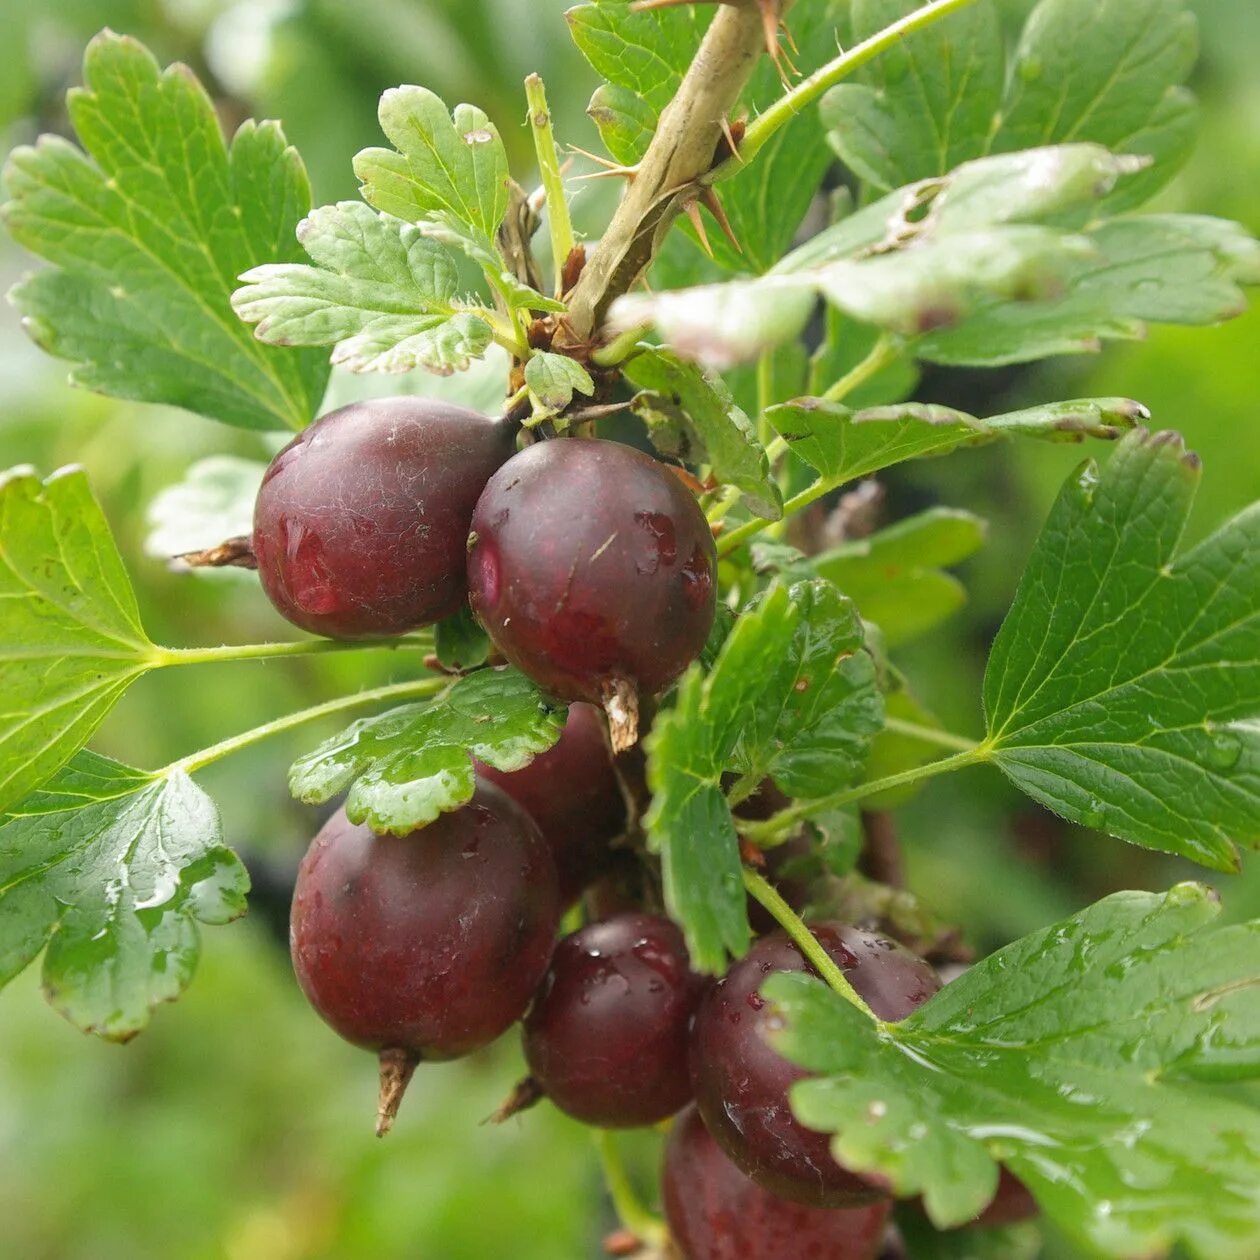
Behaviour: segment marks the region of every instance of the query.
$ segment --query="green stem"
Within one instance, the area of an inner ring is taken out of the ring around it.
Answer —
[[[179,666],[321,654],[351,651],[408,648],[433,649],[432,635],[417,635],[385,640],[363,640],[351,641],[319,639],[285,642],[182,649],[158,648],[155,666]]]
[[[524,80],[531,127],[545,195],[549,230],[553,256],[554,292],[557,297],[561,296],[564,265],[575,245],[575,240],[567,203],[543,80],[535,72]]]
[[[785,502],[783,516],[778,523],[758,518],[751,519],[722,537],[717,544],[719,556],[728,555],[750,538],[772,527],[775,534],[781,533],[785,522],[791,516],[842,485],[851,478],[844,472],[835,477],[820,479]],[[876,374],[894,358],[897,352],[892,340],[886,333],[876,343],[862,361],[831,386],[822,396],[826,401],[839,402]],[[766,445],[767,457],[773,461],[779,459],[789,446],[781,436]]]
[[[823,398],[831,402],[840,402],[885,367],[896,355],[896,349],[890,337],[885,333],[875,344],[865,358],[824,392]]]
[[[789,499],[784,506],[783,521],[789,517],[841,485],[846,478],[821,479]],[[719,558],[728,555],[748,540],[768,528],[773,523],[762,518],[752,518],[718,540],[717,547]]]
[[[827,796],[793,805],[780,811],[765,821],[745,823],[740,830],[752,843],[770,845],[812,816],[844,806],[895,788],[921,781],[986,761],[989,757],[990,747],[987,743],[973,745],[951,756],[892,775],[857,785]]]
[[[772,916],[826,983],[838,994],[843,997],[874,1022],[880,1022],[809,929],[778,892],[764,877],[745,867],[743,877],[746,890]]]
[[[774,349],[763,350],[757,361],[756,376],[758,416],[758,438],[763,447],[768,446],[774,436],[774,431],[767,417],[766,412],[773,402],[774,372]]]
[[[756,792],[763,776],[755,772],[750,772],[742,776],[735,782],[727,793],[727,802],[732,809],[746,800]]]
[[[884,724],[886,730],[955,751],[966,753],[975,751],[979,746],[977,741],[946,731],[891,717],[886,717]]]
[[[446,677],[431,677],[366,690],[301,710],[244,732],[169,764],[154,776],[181,771],[190,774],[229,755],[303,724],[353,708],[382,701],[431,695],[450,685],[452,680]]]
[[[707,176],[710,182],[730,177],[740,171],[780,129],[817,100],[831,87],[903,39],[967,7],[975,0],[933,0],[843,53],[800,82],[751,123],[741,143],[738,157],[729,158]]]
[[[604,1129],[593,1129],[592,1137],[600,1159],[604,1180],[615,1211],[623,1227],[649,1246],[662,1246],[669,1235],[664,1223],[642,1204],[625,1168],[613,1134]]]

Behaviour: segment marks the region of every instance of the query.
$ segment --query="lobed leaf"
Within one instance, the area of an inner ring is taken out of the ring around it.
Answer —
[[[967,1222],[988,1203],[997,1184],[999,1160],[1028,1185],[1046,1216],[1092,1254],[1120,1257],[1163,1254],[1178,1240],[1202,1260],[1245,1260],[1260,1230],[1260,1114],[1243,1095],[1222,1096],[1212,1084],[1253,1078],[1260,1070],[1260,986],[1256,972],[1260,922],[1206,931],[1219,909],[1211,890],[1185,883],[1165,895],[1121,892],[1046,930],[1025,937],[973,967],[899,1024],[875,1024],[818,981],[805,975],[773,976],[763,993],[781,1008],[786,1027],[775,1040],[782,1051],[816,1076],[793,1087],[792,1108],[806,1125],[834,1134],[833,1151],[846,1166],[885,1178],[899,1196],[921,1194],[931,1220],[941,1229]]]
[[[524,378],[535,405],[535,414],[549,415],[561,411],[571,403],[575,392],[589,397],[594,393],[595,385],[587,369],[570,356],[539,351],[535,353],[525,365]]]
[[[180,64],[163,71],[141,43],[106,31],[89,43],[84,64],[85,87],[69,93],[69,113],[84,151],[55,136],[13,150],[4,174],[11,196],[2,213],[14,240],[53,265],[16,285],[11,295],[32,338],[49,353],[73,361],[72,382],[116,397],[183,407],[240,427],[256,429],[302,428],[316,412],[329,372],[322,355],[263,346],[234,318],[229,299],[239,274],[264,261],[297,259],[294,227],[311,202],[305,169],[276,124],[247,122],[226,145],[211,100],[191,72]]]
[[[78,1028],[115,1040],[126,1040],[146,1026],[153,1006],[177,998],[190,980],[200,953],[199,923],[224,924],[244,913],[249,881],[244,867],[223,843],[218,809],[181,770],[150,775],[84,750],[0,820],[0,986],[8,982],[44,949],[43,986],[50,1003]]]
[[[769,775],[789,796],[820,797],[855,778],[863,766],[871,738],[881,725],[882,710],[873,662],[864,649],[861,625],[851,604],[825,581],[772,586],[759,603],[736,620],[707,674],[697,665],[683,678],[675,707],[660,714],[648,739],[648,778],[654,797],[645,821],[650,846],[661,853],[667,904],[684,931],[695,967],[720,973],[729,953],[739,956],[747,949],[749,934],[735,824],[721,787],[723,773],[735,770],[756,782]]]
[[[1111,213],[1144,203],[1175,174],[1191,152],[1197,118],[1197,102],[1182,86],[1198,53],[1195,23],[1182,0],[1042,0],[1031,11],[1008,67],[997,6],[986,1],[972,6],[912,35],[826,95],[821,108],[833,149],[862,178],[881,190],[944,174],[965,159],[1083,140],[1144,159],[1144,173],[1126,182],[1105,200]],[[866,38],[918,7],[918,0],[854,0],[850,10],[850,42]]]
[[[472,757],[502,771],[516,771],[554,744],[563,730],[566,709],[547,699],[529,679],[511,669],[483,669],[459,679],[432,701],[401,706],[382,715],[358,721],[293,764],[289,779],[292,795],[307,803],[323,803],[348,790],[346,812],[353,823],[366,823],[377,833],[405,834],[436,819],[440,813],[457,809],[471,798],[475,785]]]
[[[141,627],[133,590],[102,513],[80,469],[66,469],[42,483],[31,469],[17,468],[0,478],[0,655],[5,683],[0,698],[0,812],[35,789],[79,750],[129,685],[159,663],[158,653]]]
[[[962,165],[946,176],[908,186],[842,220],[787,256],[763,277],[619,297],[609,310],[614,331],[653,326],[676,351],[712,367],[724,369],[802,335],[820,295],[844,320],[894,333],[904,354],[931,361],[994,364],[1096,348],[1101,338],[1142,336],[1147,319],[1173,323],[1209,323],[1239,313],[1245,304],[1240,286],[1255,282],[1260,272],[1260,246],[1238,225],[1189,215],[1112,220],[1076,231],[1064,227],[1066,219],[1082,219],[1120,179],[1134,176],[1135,158],[1113,156],[1095,144],[1073,144],[980,159]]]
[[[1260,504],[1247,509],[1202,543],[1179,556],[1176,551],[1200,478],[1199,460],[1185,449],[1179,434],[1137,431],[1124,440],[1101,472],[1091,461],[1068,480],[1041,534],[989,658],[984,689],[991,759],[1022,789],[1066,818],[1151,848],[1182,855],[1218,869],[1232,869],[1238,861],[1234,845],[1260,846]]]
[[[1062,292],[1038,303],[1000,304],[980,299],[960,325],[927,332],[912,348],[916,356],[935,363],[990,366],[1063,354],[1098,350],[1103,339],[1138,339],[1146,337],[1149,323],[1199,325],[1216,323],[1239,315],[1247,308],[1243,285],[1260,284],[1260,243],[1238,224],[1208,217],[1187,215],[1148,215],[1107,221],[1085,234],[1094,251],[1068,266],[1060,276]]]
[[[453,222],[492,240],[508,206],[508,167],[506,151],[496,128],[482,110],[467,104],[457,105],[452,115],[438,95],[422,87],[411,85],[387,90],[381,97],[378,114],[381,128],[395,149],[371,148],[360,152],[353,161],[364,199],[378,210],[414,225],[438,212],[448,214]]]
[[[1079,441],[1086,437],[1114,439],[1149,415],[1141,405],[1128,399],[1077,400],[1039,406],[982,420],[941,405],[912,403],[856,411],[822,399],[803,399],[769,408],[767,416],[795,453],[831,484],[838,485],[867,476],[882,469],[907,460],[948,453],[961,447],[982,444],[1006,435],[1023,435],[1054,441]]]
[[[255,336],[268,343],[287,345],[333,345],[332,363],[356,371],[406,372],[421,367],[443,376],[465,368],[491,344],[492,330],[484,318],[455,299],[458,271],[448,251],[416,227],[375,212],[361,202],[344,202],[312,211],[299,225],[298,236],[314,264],[269,264],[249,270],[240,277],[244,284],[231,298],[239,318],[256,325]]]

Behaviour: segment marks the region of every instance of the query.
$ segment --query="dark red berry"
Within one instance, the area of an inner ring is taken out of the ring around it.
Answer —
[[[891,1205],[886,1201],[845,1209],[811,1207],[776,1197],[747,1177],[727,1158],[707,1130],[695,1106],[690,1108],[677,1119],[666,1148],[663,1175],[663,1195],[666,1215],[674,1241],[684,1260],[872,1260],[878,1254]]]
[[[691,1062],[698,1106],[710,1131],[729,1157],[764,1188],[777,1195],[815,1206],[839,1207],[867,1201],[879,1193],[874,1186],[839,1166],[831,1156],[829,1136],[805,1128],[791,1112],[787,1090],[808,1074],[775,1051],[766,1036],[771,1009],[758,992],[771,973],[809,971],[803,956],[782,932],[761,937],[745,957],[705,993],[696,1014],[691,1041]],[[941,987],[932,967],[893,941],[846,925],[827,923],[811,925],[816,937],[877,1016],[889,1021],[901,1020]]]
[[[632,743],[637,722],[637,694],[657,694],[674,682],[704,647],[714,617],[716,556],[711,530],[694,497],[668,469],[633,448],[596,438],[542,441],[515,456],[489,480],[473,515],[468,573],[471,605],[497,647],[515,665],[558,698],[602,703],[613,718],[613,745],[618,751]]]
[[[473,508],[490,475],[514,452],[513,427],[463,408],[412,396],[353,403],[317,420],[275,457],[266,473],[256,502],[253,547],[263,588],[279,612],[293,623],[316,634],[344,638],[394,635],[442,619],[460,608],[466,589],[466,539]]]
[[[994,1197],[984,1210],[971,1222],[969,1227],[982,1229],[1003,1227],[1018,1223],[1036,1216],[1039,1210],[1035,1200],[1025,1184],[1004,1167],[1000,1171],[999,1181]]]
[[[556,862],[562,907],[570,905],[606,865],[610,854],[608,843],[625,829],[627,808],[614,771],[604,714],[590,704],[576,703],[570,706],[567,722],[558,742],[519,771],[508,773],[475,763],[481,777],[497,784],[532,816],[550,845]]]
[[[470,803],[405,837],[375,836],[365,827],[351,824],[340,810],[315,837],[298,871],[291,917],[291,951],[297,977],[312,1006],[333,1029],[356,1045],[409,1060],[455,1058],[488,1044],[522,1015],[546,969],[559,916],[554,863],[549,849],[531,818],[497,788],[480,782]]]
[[[559,944],[524,1026],[524,1047],[532,1077],[556,1106],[581,1121],[604,1128],[646,1126],[669,1117],[691,1099],[691,1083],[688,1068],[688,1028],[703,982],[691,971],[682,934],[670,920],[644,914],[625,914],[580,929]]]

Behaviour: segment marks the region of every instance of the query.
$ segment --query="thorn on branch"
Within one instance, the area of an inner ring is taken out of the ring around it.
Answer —
[[[704,186],[700,191],[689,195],[682,201],[682,208],[693,227],[703,249],[709,257],[713,259],[713,253],[700,212],[700,205],[706,208],[722,230],[725,236],[737,253],[743,254],[742,246],[734,234],[724,209],[714,189]]]
[[[715,151],[711,169],[715,169],[723,164],[729,157],[734,157],[743,164],[744,160],[740,154],[739,149],[747,128],[746,121],[742,119],[731,121],[724,118],[721,124],[723,136]]]
[[[589,180],[603,178],[624,178],[628,181],[633,181],[639,170],[638,166],[626,166],[607,159],[576,146],[570,146],[571,151],[580,155],[597,164],[604,169],[575,177],[575,180]]]
[[[799,73],[779,43],[779,31],[784,29],[787,43],[794,53],[799,51],[782,18],[784,5],[781,0],[755,0],[762,16],[766,50],[784,83],[788,82],[790,77]],[[696,3],[717,3],[743,7],[748,0],[636,0],[629,6],[632,12],[645,12]]]

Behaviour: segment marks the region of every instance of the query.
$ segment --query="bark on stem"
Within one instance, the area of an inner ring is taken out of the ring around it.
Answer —
[[[675,96],[661,116],[656,132],[606,233],[590,255],[569,303],[568,325],[577,344],[588,342],[598,327],[611,300],[629,290],[652,259],[662,237],[681,209],[698,194],[697,180],[709,171],[727,120],[765,47],[761,12],[754,0],[721,4]]]

